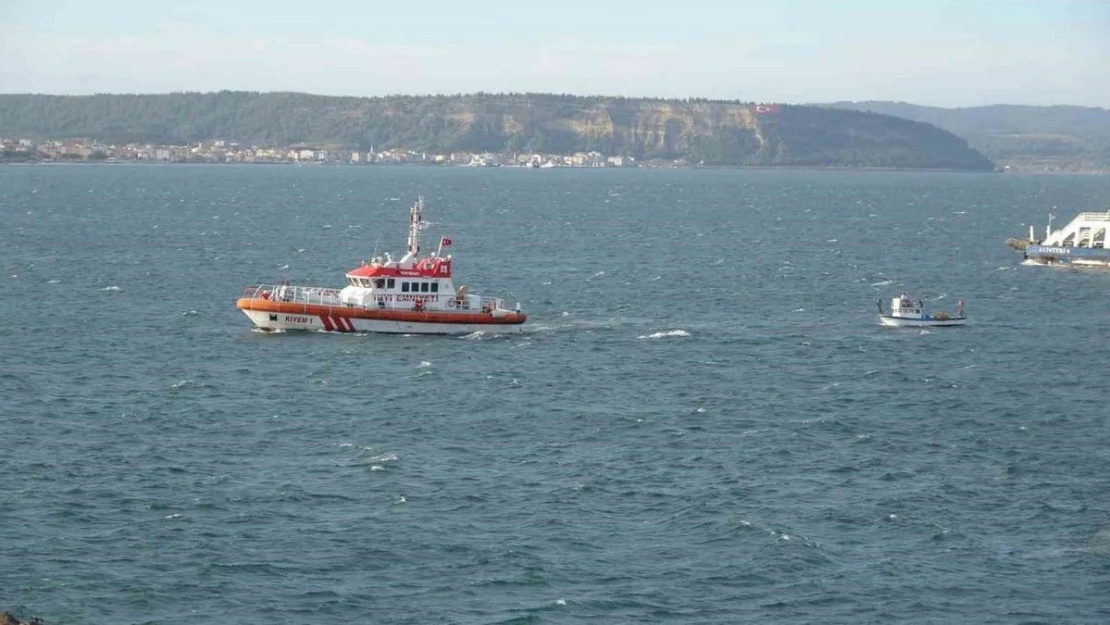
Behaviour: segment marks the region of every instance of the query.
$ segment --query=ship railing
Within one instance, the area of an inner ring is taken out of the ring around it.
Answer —
[[[1079,214],[1077,218],[1091,222],[1110,222],[1110,210],[1105,212],[1084,212]]]
[[[244,297],[294,303],[307,304],[329,305],[334,306],[339,304],[339,289],[279,284],[264,284],[256,286],[248,287],[244,292]]]
[[[503,298],[493,297],[480,297],[480,310],[487,312],[498,309],[508,309]]]

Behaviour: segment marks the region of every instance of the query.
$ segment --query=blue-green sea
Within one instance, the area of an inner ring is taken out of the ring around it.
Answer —
[[[565,170],[104,164],[0,166],[0,610],[53,625],[322,623],[353,624],[1110,623],[1110,272],[1027,267],[1003,241],[1083,211],[1110,210],[1110,178],[1093,176],[771,170]],[[431,236],[451,237],[456,284],[521,305],[530,316],[524,334],[451,337],[256,332],[234,303],[244,287],[262,282],[342,287],[344,272],[378,253],[403,251],[409,204],[424,195]],[[904,292],[941,311],[967,300],[968,327],[930,330],[879,327],[875,303]]]

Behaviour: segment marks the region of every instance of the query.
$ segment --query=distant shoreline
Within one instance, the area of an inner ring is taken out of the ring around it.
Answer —
[[[1046,170],[1015,168],[987,171],[935,168],[899,168],[835,166],[765,165],[750,166],[671,164],[665,165],[640,164],[633,166],[613,167],[559,166],[546,169],[573,170],[688,170],[695,169],[718,170],[802,171],[860,172],[923,172],[977,174],[1020,174],[1097,176],[1110,174],[1110,170]],[[367,168],[386,167],[472,169],[541,169],[535,167],[513,166],[491,166],[479,167],[463,165],[428,163],[384,163],[366,164],[344,163],[299,163],[276,161],[235,162],[197,161],[172,161],[168,162],[129,160],[118,161],[100,160],[31,160],[27,161],[0,161],[0,166],[56,166],[137,165],[158,167],[179,165],[184,166],[242,166]]]

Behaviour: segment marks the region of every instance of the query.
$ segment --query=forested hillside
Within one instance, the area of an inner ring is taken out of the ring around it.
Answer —
[[[572,153],[582,151],[710,165],[928,168],[991,170],[994,165],[956,136],[933,126],[886,115],[816,107],[783,105],[758,108],[752,103],[693,100],[660,100],[537,94],[479,94],[446,96],[335,97],[290,93],[221,92],[150,95],[104,95],[84,96],[0,95],[0,137],[62,138],[83,137],[105,142],[176,144],[218,139],[260,146],[316,145],[365,149],[404,148],[437,151]]]
[[[996,105],[953,109],[921,106],[900,102],[872,102],[839,102],[827,105],[834,108],[887,114],[931,124],[949,131],[965,139],[969,144],[999,165],[1030,171],[1110,171],[1110,110],[1102,108],[1069,106],[1034,106]]]

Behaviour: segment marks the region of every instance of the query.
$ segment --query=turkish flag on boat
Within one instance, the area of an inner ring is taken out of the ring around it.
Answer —
[[[446,247],[444,246],[449,246],[453,243],[452,242],[450,238],[441,238],[441,240],[440,245]]]

